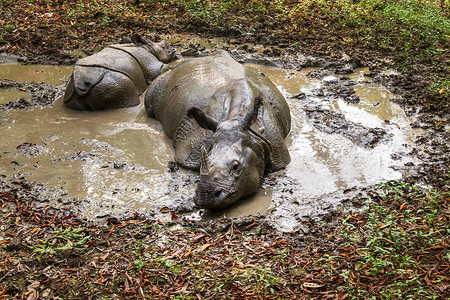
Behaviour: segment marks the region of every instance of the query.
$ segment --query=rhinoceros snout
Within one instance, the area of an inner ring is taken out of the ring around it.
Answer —
[[[224,189],[213,184],[209,183],[204,183],[200,182],[195,193],[194,201],[195,205],[201,208],[219,209],[224,207],[228,204],[226,202],[230,195],[230,193]]]

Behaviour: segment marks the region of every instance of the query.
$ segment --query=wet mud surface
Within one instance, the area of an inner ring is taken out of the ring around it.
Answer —
[[[292,158],[291,164],[283,171],[268,175],[256,195],[223,212],[217,213],[195,209],[192,199],[198,174],[178,168],[173,161],[173,150],[156,121],[146,118],[141,107],[103,112],[75,112],[64,107],[60,98],[64,90],[64,83],[70,73],[70,66],[56,67],[56,81],[47,81],[43,75],[33,78],[15,78],[11,75],[0,76],[0,92],[2,96],[0,129],[5,138],[0,159],[3,190],[22,185],[44,205],[69,208],[72,212],[87,220],[97,222],[138,212],[151,218],[166,220],[171,218],[170,212],[174,212],[194,221],[213,220],[224,214],[235,219],[258,214],[265,216],[269,223],[280,230],[289,232],[301,230],[304,218],[317,217],[348,205],[355,198],[366,194],[374,184],[394,179],[409,178],[429,185],[433,178],[431,169],[443,168],[448,162],[448,153],[445,148],[449,130],[433,116],[426,116],[419,105],[405,106],[405,93],[397,83],[400,76],[376,63],[364,65],[360,58],[345,55],[327,60],[293,53],[288,49],[252,44],[238,44],[220,38],[207,40],[189,36],[174,36],[171,41],[183,57],[207,55],[217,47],[229,50],[237,60],[258,69],[275,82],[289,102],[293,119],[293,127],[287,141]],[[23,92],[30,96],[6,95],[11,92]]]
[[[3,57],[5,62],[1,63],[0,80],[0,110],[6,110],[11,109],[47,106],[53,104],[56,98],[62,95],[65,87],[65,82],[72,71],[72,66],[34,65],[25,65],[19,62],[13,57],[8,61],[4,55]]]

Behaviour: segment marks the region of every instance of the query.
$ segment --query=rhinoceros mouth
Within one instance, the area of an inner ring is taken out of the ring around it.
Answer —
[[[224,191],[218,191],[211,193],[204,193],[197,188],[194,198],[194,202],[197,207],[202,208],[217,210],[222,209],[232,204],[237,194],[235,191],[230,192]]]

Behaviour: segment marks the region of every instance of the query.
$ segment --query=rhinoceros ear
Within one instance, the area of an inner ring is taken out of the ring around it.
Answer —
[[[146,39],[142,37],[138,34],[135,34],[131,36],[131,41],[137,46],[139,46],[147,43]]]
[[[121,43],[125,44],[128,43],[132,43],[131,37],[130,39],[128,36],[122,36],[121,41]]]
[[[194,118],[199,125],[203,128],[206,129],[211,130],[215,132],[219,124],[219,122],[213,118],[207,115],[206,114],[202,109],[198,107],[193,106],[189,108],[188,108],[186,112],[186,115],[190,118]]]
[[[243,130],[248,130],[250,127],[256,120],[258,113],[259,109],[263,102],[263,100],[261,96],[257,96],[254,101],[254,105],[251,110],[247,112],[247,113],[243,118],[241,122],[241,125]]]

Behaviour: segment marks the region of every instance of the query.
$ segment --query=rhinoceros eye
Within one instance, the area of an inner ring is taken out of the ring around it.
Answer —
[[[234,173],[238,173],[240,169],[240,163],[237,161],[233,161],[231,165],[231,171]]]

